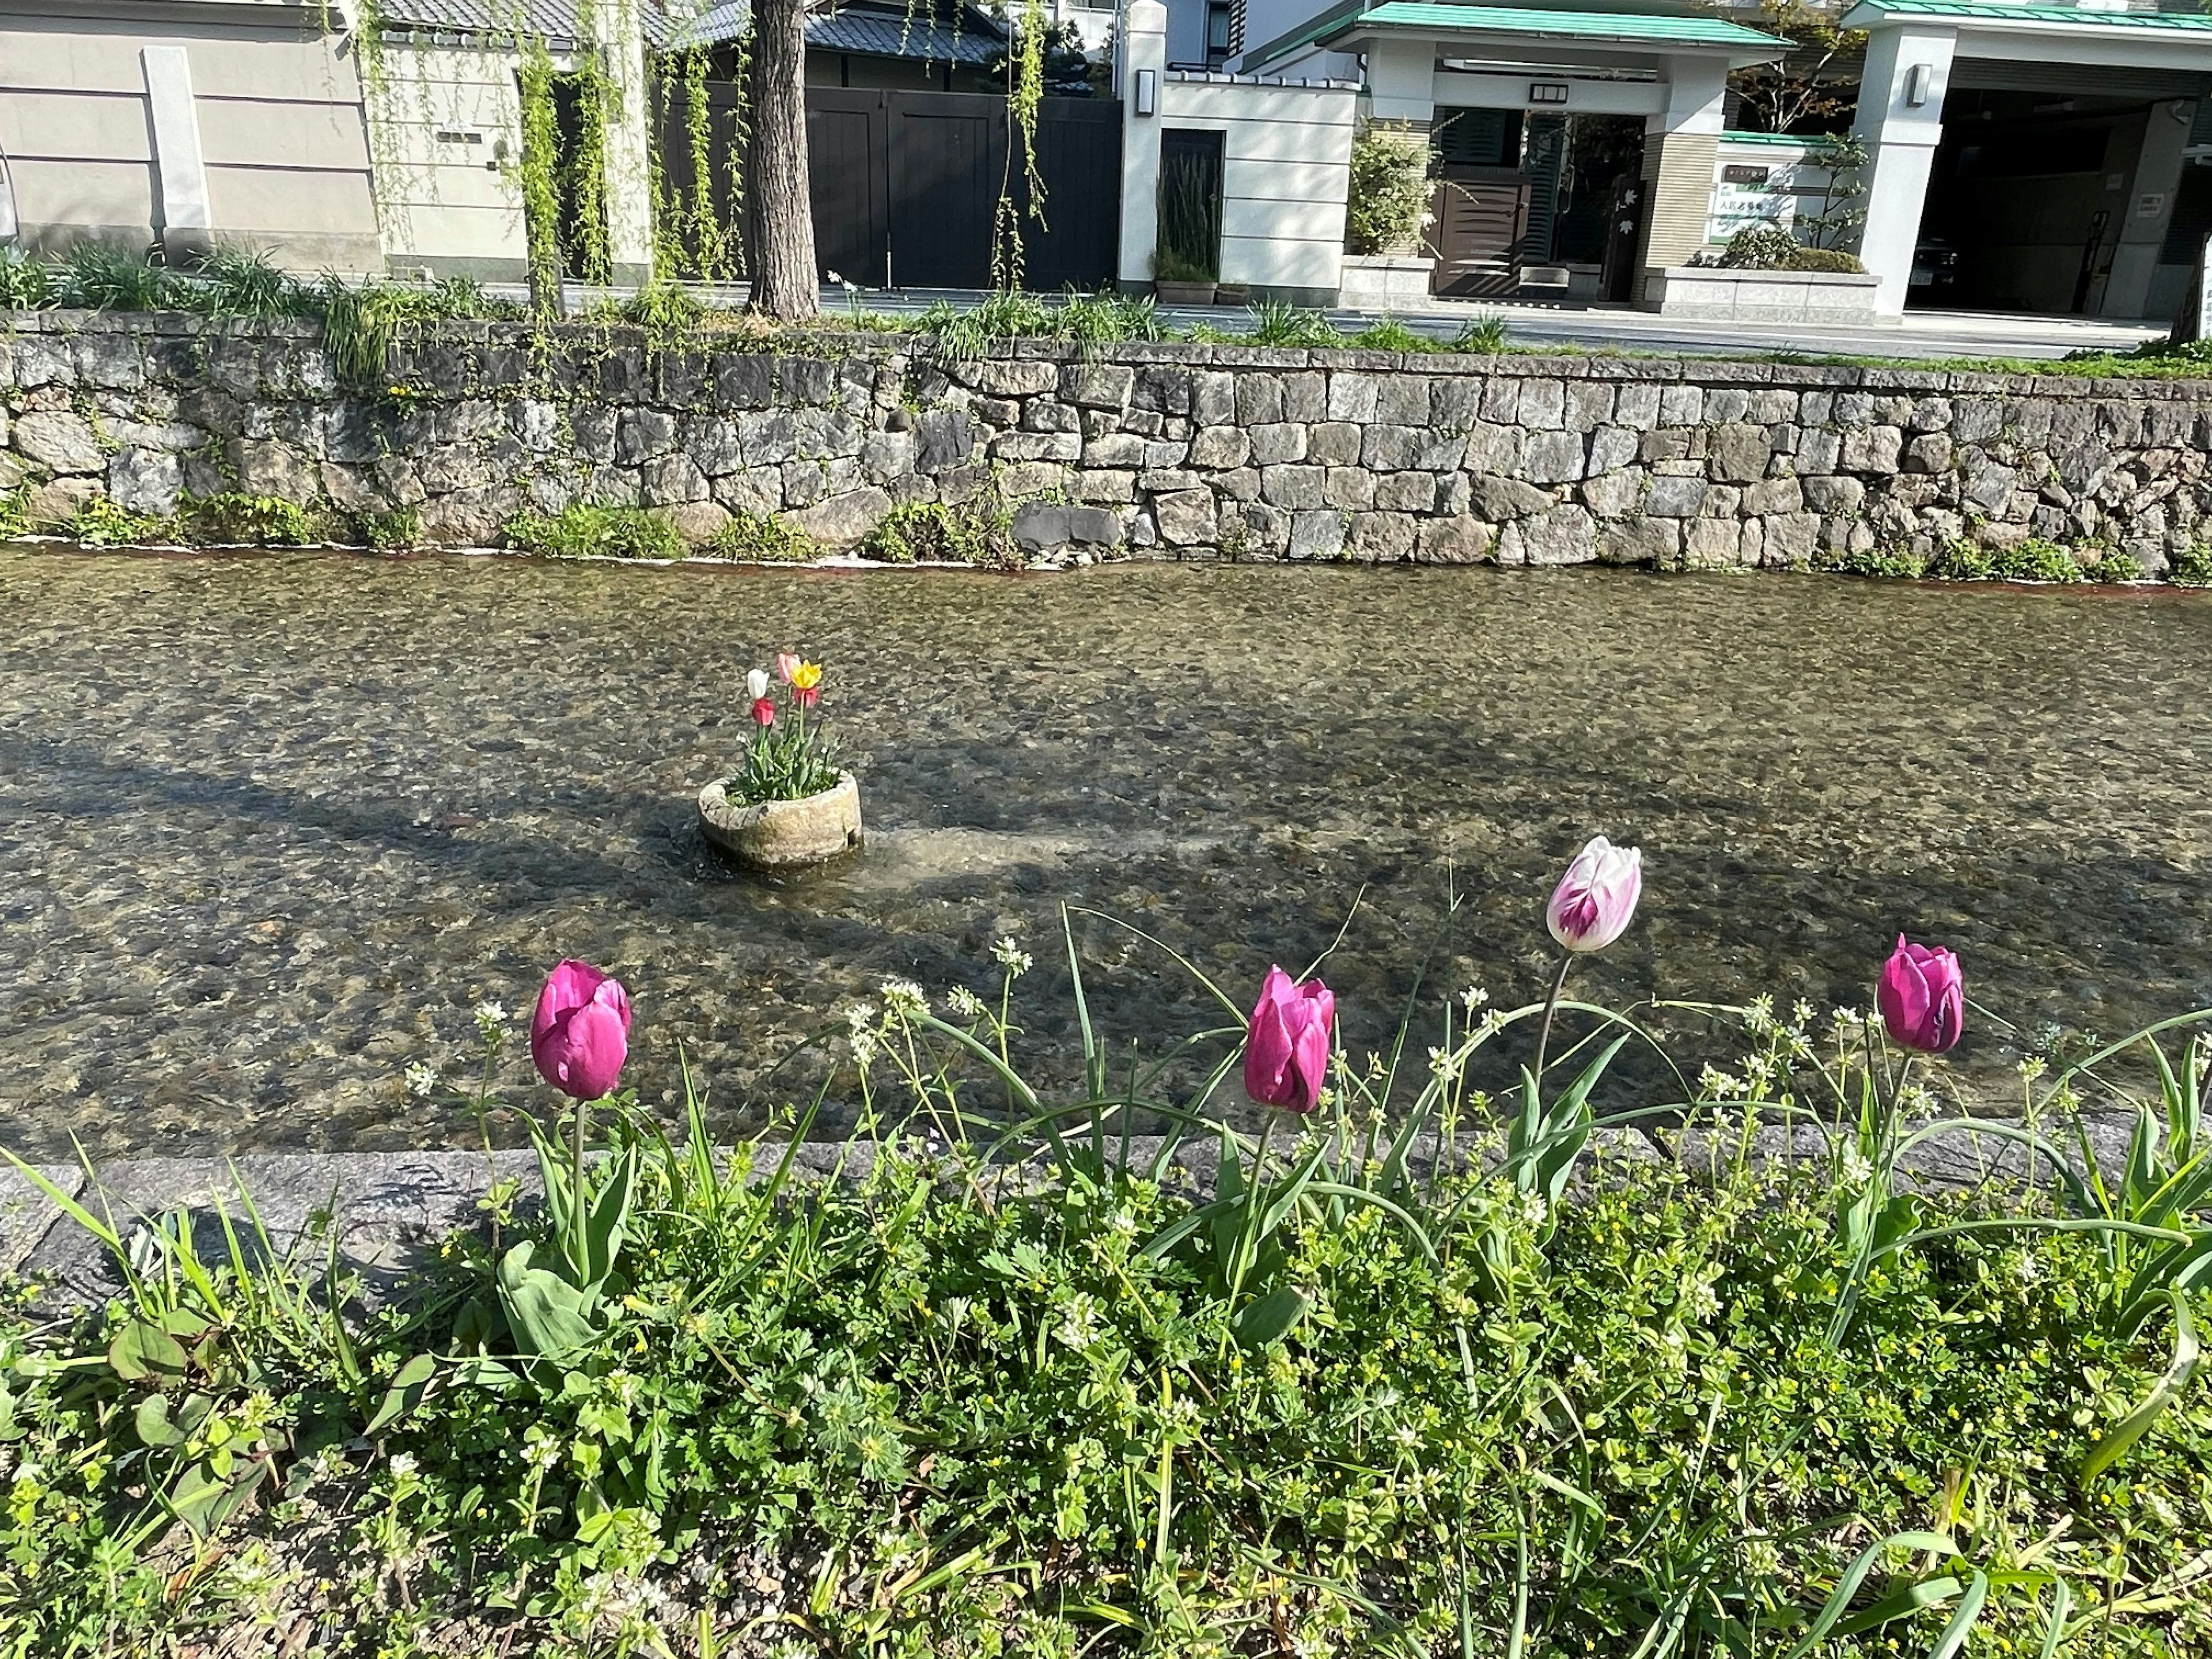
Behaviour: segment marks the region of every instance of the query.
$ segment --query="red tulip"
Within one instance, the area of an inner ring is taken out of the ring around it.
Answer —
[[[764,728],[773,726],[775,717],[775,707],[773,698],[763,696],[754,700],[751,708],[752,716],[758,726]]]
[[[538,1072],[548,1083],[580,1101],[597,1100],[613,1091],[625,1061],[631,1013],[625,990],[618,981],[587,963],[564,959],[548,976],[537,1004],[531,1027],[531,1051]]]
[[[1902,1046],[1924,1053],[1945,1053],[1957,1043],[1963,1030],[1963,979],[1958,959],[1950,950],[1911,943],[1900,933],[1893,953],[1884,966],[1877,988],[1877,1005],[1890,1037]]]
[[[1296,984],[1279,966],[1272,966],[1249,1024],[1243,1079],[1246,1092],[1256,1103],[1303,1114],[1314,1111],[1325,1080],[1330,1055],[1334,1010],[1334,994],[1320,980]]]

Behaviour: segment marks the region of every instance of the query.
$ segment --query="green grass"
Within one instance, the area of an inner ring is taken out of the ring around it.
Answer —
[[[633,506],[578,502],[551,516],[526,512],[510,520],[502,532],[505,544],[514,550],[560,556],[624,559],[681,559],[690,551],[689,544],[677,527],[659,514]]]
[[[939,502],[907,502],[896,505],[854,549],[861,557],[890,563],[908,564],[921,561],[1012,568],[1024,562],[1011,532],[1014,505],[988,495],[954,507]]]
[[[94,547],[139,544],[172,540],[178,537],[178,527],[173,520],[131,510],[102,495],[88,500],[78,508],[70,525],[70,537],[82,545]]]

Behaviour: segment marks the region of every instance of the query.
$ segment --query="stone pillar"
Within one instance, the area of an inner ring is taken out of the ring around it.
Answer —
[[[1159,0],[1130,0],[1122,13],[1115,58],[1115,86],[1123,112],[1120,241],[1116,270],[1119,285],[1127,291],[1148,290],[1152,279],[1152,263],[1158,240],[1158,204],[1166,74],[1168,11]],[[1147,101],[1151,112],[1139,112]]]
[[[186,47],[157,44],[142,48],[140,55],[158,183],[153,230],[161,241],[168,264],[179,264],[211,249],[213,226],[193,87]]]
[[[1705,58],[1673,58],[1667,61],[1667,103],[1662,112],[1647,118],[1642,176],[1644,191],[1635,297],[1642,304],[1647,285],[1655,272],[1685,264],[1704,246],[1714,188],[1719,138],[1723,127],[1726,64]]]
[[[1942,112],[1955,45],[1956,29],[1915,23],[1881,24],[1871,31],[1853,131],[1874,158],[1860,179],[1867,215],[1860,236],[1860,258],[1869,271],[1880,278],[1875,303],[1876,314],[1894,318],[1904,309],[1935,151],[1942,135]]]

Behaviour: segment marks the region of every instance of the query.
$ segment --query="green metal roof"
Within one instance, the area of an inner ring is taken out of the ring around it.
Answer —
[[[1741,25],[1705,15],[1555,9],[1463,3],[1459,0],[1351,0],[1246,55],[1247,66],[1256,66],[1292,51],[1366,27],[1563,37],[1650,46],[1692,46],[1788,51],[1790,42]]]
[[[1860,0],[1841,21],[1850,26],[1865,12],[1887,16],[1923,16],[1970,21],[1978,20],[2027,23],[2060,27],[2124,28],[2202,33],[2212,32],[2212,16],[2177,13],[2094,10],[2074,6],[1994,3],[1990,0]]]

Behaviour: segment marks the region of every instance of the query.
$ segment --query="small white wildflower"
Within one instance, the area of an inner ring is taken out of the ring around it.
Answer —
[[[1523,1195],[1521,1206],[1523,1218],[1531,1228],[1538,1228],[1543,1225],[1549,1213],[1549,1206],[1545,1198],[1540,1194],[1531,1192]]]
[[[845,1010],[844,1017],[850,1031],[855,1037],[872,1029],[877,1012],[872,1004],[865,1002],[854,1002]]]
[[[1099,1304],[1096,1297],[1086,1292],[1078,1291],[1070,1297],[1062,1310],[1062,1318],[1054,1334],[1065,1346],[1079,1351],[1085,1349],[1097,1340]]]
[[[1459,1063],[1455,1054],[1438,1047],[1431,1046],[1428,1050],[1429,1068],[1437,1078],[1449,1078],[1457,1075]]]
[[[918,1016],[927,1012],[925,994],[918,984],[909,980],[894,977],[883,980],[880,988],[888,1012],[896,1015]]]
[[[1801,1029],[1811,1024],[1815,1018],[1815,1010],[1809,1001],[1801,999],[1794,1004],[1791,1017],[1793,1024]]]
[[[1009,935],[999,939],[994,945],[992,953],[994,958],[1012,975],[1017,976],[1032,968],[1033,960],[1030,954],[1020,947],[1017,940]]]
[[[980,1018],[987,1012],[986,1006],[975,994],[965,986],[954,988],[948,995],[948,1003],[954,1012],[963,1018],[971,1019]]]
[[[2047,1069],[2047,1061],[2040,1055],[2031,1055],[2022,1059],[2019,1063],[2019,1073],[2025,1081],[2032,1083],[2040,1078]]]
[[[414,1456],[403,1451],[392,1455],[388,1460],[388,1467],[392,1474],[402,1479],[410,1476],[415,1473],[417,1464]]]
[[[1480,986],[1470,986],[1462,992],[1460,999],[1467,1012],[1471,1016],[1489,1002],[1489,993]]]
[[[850,1039],[851,1054],[855,1065],[864,1071],[869,1067],[880,1051],[880,1041],[872,1030],[855,1031]]]
[[[2045,1276],[2045,1271],[2039,1259],[2030,1252],[2021,1251],[2015,1266],[2015,1276],[2021,1284],[2032,1286],[2042,1282]]]
[[[1840,1160],[1839,1176],[1844,1184],[1854,1187],[1863,1184],[1873,1175],[1873,1166],[1856,1145],[1846,1145],[1843,1150]]]
[[[481,1025],[497,1026],[503,1025],[507,1018],[507,1013],[502,1004],[495,1000],[485,1000],[476,1004],[472,1011],[474,1018]]]
[[[438,1082],[438,1074],[434,1068],[424,1063],[416,1063],[407,1067],[404,1073],[404,1084],[409,1093],[417,1098],[427,1098],[432,1094]]]
[[[1748,1092],[1748,1086],[1742,1079],[1723,1072],[1707,1063],[1701,1072],[1699,1081],[1700,1092],[1714,1099],[1726,1099]]]

